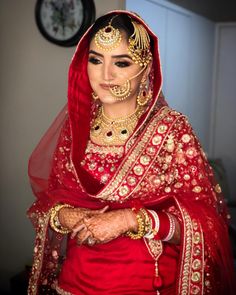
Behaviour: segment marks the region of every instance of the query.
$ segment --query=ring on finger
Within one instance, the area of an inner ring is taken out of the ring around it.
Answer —
[[[93,246],[95,244],[95,240],[91,237],[90,236],[87,240],[87,242],[89,246]]]

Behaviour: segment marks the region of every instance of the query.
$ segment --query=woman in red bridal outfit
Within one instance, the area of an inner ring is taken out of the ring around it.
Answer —
[[[36,148],[29,161],[29,174],[33,190],[37,199],[28,212],[36,230],[33,267],[29,285],[28,294],[120,295],[169,294],[232,294],[233,272],[227,221],[227,215],[220,187],[214,180],[212,170],[186,117],[168,106],[161,91],[162,77],[157,37],[139,16],[128,11],[113,11],[98,19],[84,35],[78,45],[69,69],[68,103],[56,119]],[[61,261],[63,249],[67,252]]]

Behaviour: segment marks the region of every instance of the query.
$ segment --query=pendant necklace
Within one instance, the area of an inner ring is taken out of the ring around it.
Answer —
[[[116,118],[114,119],[107,117],[104,113],[103,105],[98,111],[98,115],[93,122],[91,127],[90,136],[91,140],[98,144],[107,145],[123,145],[131,135],[137,124],[139,119],[143,113],[143,109],[138,105],[133,113],[127,116]]]

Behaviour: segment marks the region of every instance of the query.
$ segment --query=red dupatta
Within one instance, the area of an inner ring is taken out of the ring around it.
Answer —
[[[58,258],[55,251],[59,252],[63,237],[51,231],[48,225],[50,208],[57,203],[66,203],[76,206],[94,209],[101,208],[107,203],[111,209],[132,207],[135,203],[150,208],[169,211],[177,216],[181,224],[182,232],[181,254],[178,273],[176,294],[203,294],[208,291],[212,294],[221,294],[222,290],[231,292],[232,278],[232,266],[230,254],[225,211],[219,189],[214,182],[212,172],[208,165],[200,146],[185,117],[167,107],[161,92],[162,78],[157,38],[147,25],[135,14],[127,11],[114,11],[109,13],[122,13],[127,14],[143,24],[153,40],[153,65],[152,69],[154,90],[153,98],[146,112],[141,118],[137,127],[125,147],[125,156],[116,173],[106,185],[102,186],[80,167],[80,163],[83,158],[88,139],[93,108],[91,97],[92,90],[88,80],[87,71],[88,50],[89,46],[88,30],[82,38],[78,45],[69,69],[68,99],[68,106],[64,108],[35,149],[29,161],[29,173],[33,191],[37,199],[28,212],[36,230],[36,234],[33,265],[28,294],[38,294],[39,285],[52,286],[58,270]],[[158,241],[145,242],[154,260],[158,257]]]

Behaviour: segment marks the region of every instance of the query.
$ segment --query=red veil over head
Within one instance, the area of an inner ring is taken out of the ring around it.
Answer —
[[[140,160],[145,149],[156,148],[160,144],[154,158],[161,154],[163,148],[174,133],[176,126],[182,126],[183,130],[192,134],[191,129],[182,115],[169,109],[161,92],[162,77],[158,44],[158,39],[152,31],[139,16],[131,12],[116,10],[108,14],[126,14],[144,25],[152,40],[152,49],[153,61],[151,73],[153,78],[153,97],[146,111],[140,119],[138,125],[125,146],[125,154],[124,159],[119,170],[105,186],[100,184],[81,168],[80,163],[84,156],[86,146],[89,138],[90,124],[95,106],[91,99],[91,88],[87,73],[87,67],[90,29],[84,34],[77,47],[69,69],[68,92],[68,102],[41,140],[31,155],[29,162],[29,175],[33,191],[37,199],[28,212],[36,230],[34,260],[28,294],[38,294],[38,285],[52,285],[57,273],[58,260],[52,255],[53,251],[60,251],[62,236],[51,231],[48,225],[50,208],[57,203],[66,203],[76,206],[94,209],[104,207],[105,204],[109,204],[110,209],[131,207],[137,202],[144,206],[156,209],[174,207],[177,212],[182,225],[182,240],[177,289],[176,294],[189,294],[186,290],[193,290],[204,289],[203,275],[204,271],[204,261],[209,260],[209,265],[215,265],[222,270],[215,275],[218,281],[216,285],[212,287],[212,294],[220,294],[219,283],[224,282],[223,287],[224,291],[229,290],[232,279],[232,268],[229,251],[229,243],[225,218],[225,212],[222,208],[222,199],[213,190],[214,184],[212,177],[212,172],[202,154],[197,141],[193,135],[194,148],[199,156],[198,160],[203,178],[202,183],[208,188],[201,192],[202,202],[197,201],[195,192],[191,190],[181,190],[175,187],[175,193],[170,194],[160,189],[144,190],[145,185],[138,185],[132,189],[126,185],[130,172],[128,168]],[[191,264],[194,257],[193,250],[198,242],[202,262],[201,269],[196,271]],[[149,166],[145,166],[146,173],[140,177],[139,184],[146,181],[156,162],[152,162]],[[208,258],[204,258],[204,249],[206,245],[211,251]],[[212,240],[212,231],[216,238],[224,239],[224,245],[218,240]],[[221,201],[221,212],[216,212],[218,200]],[[181,128],[179,127],[179,135],[173,135],[177,140],[181,140]],[[201,277],[200,281],[190,280],[195,275]],[[166,133],[158,144],[156,140]],[[119,199],[125,193],[127,197]],[[205,222],[208,215],[209,223]],[[174,162],[171,169],[177,164]],[[157,136],[155,132],[160,132]],[[193,164],[189,162],[189,167]]]

